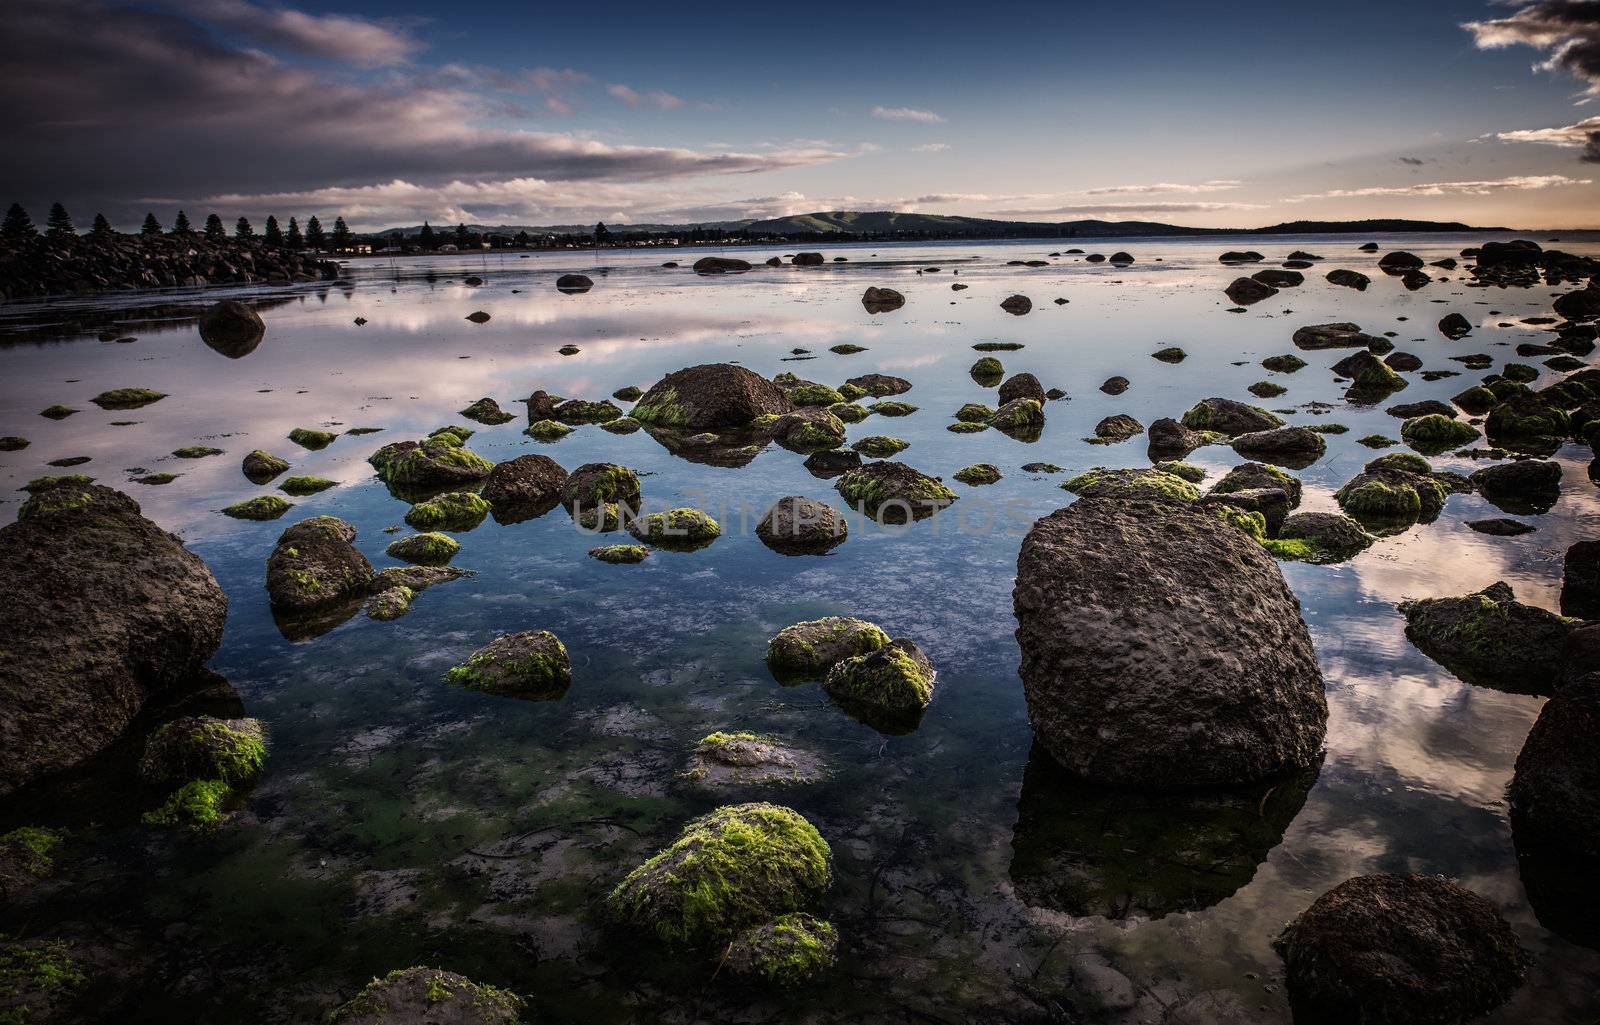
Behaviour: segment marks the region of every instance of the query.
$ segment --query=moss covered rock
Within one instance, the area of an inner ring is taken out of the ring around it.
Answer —
[[[238,802],[236,791],[223,781],[214,778],[190,781],[176,790],[159,806],[142,816],[146,825],[189,833],[203,833],[215,830],[223,823]]]
[[[110,410],[123,410],[141,408],[168,396],[164,393],[144,388],[120,388],[105,391],[94,397],[91,401],[102,408]]]
[[[30,443],[28,439],[18,436],[4,436],[0,438],[0,452],[12,452],[19,451],[28,447]]]
[[[864,717],[871,726],[873,716],[914,721],[929,704],[933,694],[935,674],[930,662],[912,641],[897,639],[870,652],[851,656],[834,664],[823,679],[822,688],[850,711],[869,713]]]
[[[780,989],[792,989],[813,980],[833,967],[837,959],[838,934],[831,924],[803,913],[789,913],[743,931],[735,937],[726,952],[724,963],[731,974],[745,981]]]
[[[255,719],[225,720],[201,716],[181,718],[163,725],[149,736],[139,764],[139,776],[148,785],[165,789],[198,779],[217,779],[236,789],[251,786],[260,778],[266,755],[265,731],[262,723]]]
[[[336,486],[338,481],[315,476],[303,475],[286,478],[279,489],[290,495],[300,497],[312,495]]]
[[[1302,497],[1302,485],[1299,479],[1276,467],[1256,462],[1247,462],[1233,467],[1211,487],[1208,494],[1220,495],[1262,488],[1278,488],[1288,495],[1291,507],[1298,507]]]
[[[1295,468],[1304,468],[1319,459],[1326,451],[1326,440],[1320,433],[1301,426],[1287,426],[1258,432],[1252,432],[1236,436],[1231,443],[1236,452],[1249,458]]]
[[[384,446],[369,459],[381,478],[393,488],[405,492],[464,487],[482,480],[491,473],[494,464],[462,446],[462,438],[452,431],[442,431],[419,443],[399,442]]]
[[[1261,362],[1262,367],[1272,372],[1287,373],[1294,373],[1308,365],[1304,359],[1292,354],[1283,354],[1265,358]]]
[[[902,394],[912,389],[912,383],[903,378],[879,373],[871,373],[849,378],[845,384],[861,390],[864,394],[880,398]]]
[[[376,621],[391,621],[399,618],[410,611],[415,595],[412,589],[402,584],[380,590],[369,599],[366,606],[367,616]]]
[[[460,543],[445,533],[428,532],[411,535],[391,542],[386,549],[386,553],[393,558],[418,565],[433,566],[445,565],[460,551]]]
[[[890,643],[888,635],[873,623],[851,617],[827,617],[822,619],[798,623],[784,629],[769,642],[765,660],[774,677],[785,683],[822,679],[833,666],[847,658],[875,651]]]
[[[177,458],[188,459],[199,459],[223,454],[223,450],[212,446],[200,445],[192,445],[173,450],[172,455]]]
[[[459,415],[472,421],[487,425],[497,425],[506,423],[516,419],[516,415],[504,411],[493,398],[483,397],[459,411]]]
[[[983,463],[970,465],[955,472],[952,476],[957,480],[970,486],[979,486],[997,483],[1003,476],[1000,470],[992,464]]]
[[[886,461],[865,464],[845,473],[836,480],[835,488],[848,504],[885,523],[903,523],[932,516],[940,509],[954,501],[958,496],[936,478],[930,477],[902,463]]]
[[[64,841],[63,835],[57,831],[45,828],[23,826],[0,835],[0,901],[13,897],[51,875],[55,871],[56,860]],[[0,1003],[6,998],[0,988]]]
[[[256,521],[271,521],[279,518],[292,508],[293,504],[275,495],[261,495],[226,506],[221,511],[232,518]]]
[[[87,1009],[77,1006],[84,1002],[89,976],[75,950],[65,942],[41,938],[15,939],[0,933],[0,1020],[7,1025],[48,1025],[87,1020],[94,1016],[75,1013]]]
[[[553,700],[564,696],[571,683],[570,661],[564,645],[554,634],[547,631],[527,631],[502,636],[475,652],[463,663],[450,669],[445,675],[445,682],[492,694],[535,700]]]
[[[1516,601],[1511,586],[1499,581],[1472,595],[1405,601],[1398,606],[1407,619],[1406,635],[1421,651],[1467,682],[1527,693],[1550,693],[1555,689],[1561,673],[1563,648],[1577,621]]]
[[[297,427],[289,432],[288,439],[305,448],[312,450],[320,450],[332,444],[337,437],[335,433],[323,430]]]
[[[1306,512],[1289,515],[1278,529],[1277,536],[1264,542],[1269,552],[1279,559],[1317,564],[1330,564],[1346,561],[1370,546],[1376,539],[1356,520],[1338,513]]]
[[[473,529],[482,523],[491,511],[491,505],[478,495],[470,492],[450,492],[415,504],[409,509],[404,518],[407,524],[420,531],[434,531],[438,530],[462,532]]]
[[[267,588],[273,607],[284,612],[304,612],[349,600],[365,593],[373,574],[370,562],[352,543],[356,535],[354,528],[337,517],[319,516],[293,524],[282,533],[267,563]]]
[[[836,390],[828,386],[807,381],[789,390],[787,395],[796,406],[826,406],[847,401],[846,397]]]
[[[589,556],[605,563],[612,564],[637,564],[642,562],[649,556],[650,552],[648,548],[638,545],[610,545],[593,548],[588,552]]]
[[[671,944],[706,945],[729,940],[746,929],[813,905],[832,884],[832,850],[811,823],[792,809],[763,802],[725,806],[690,822],[673,843],[630,873],[607,897],[606,908],[617,924]]]
[[[1283,421],[1276,415],[1260,408],[1230,399],[1214,397],[1202,400],[1188,410],[1181,419],[1182,425],[1190,430],[1208,432],[1231,436],[1270,430],[1283,425]]]
[[[873,403],[868,407],[872,413],[888,417],[898,417],[907,416],[917,411],[917,406],[897,400],[886,400]]]
[[[695,431],[723,431],[744,428],[762,414],[780,415],[794,408],[790,398],[780,387],[747,369],[729,364],[712,364],[686,368],[667,375],[645,392],[631,412],[634,419],[648,426]]]
[[[851,445],[852,450],[872,458],[887,459],[903,451],[911,444],[901,439],[882,435],[871,435],[860,439]]]
[[[980,382],[991,382],[997,385],[1004,376],[1004,367],[999,359],[991,356],[986,356],[977,360],[969,369],[969,375]]]
[[[1401,429],[1401,437],[1418,451],[1430,454],[1436,454],[1474,442],[1479,438],[1479,431],[1469,424],[1435,412],[1405,420]]]
[[[1552,452],[1571,435],[1571,420],[1567,411],[1538,395],[1520,395],[1501,403],[1491,410],[1485,422],[1485,432],[1491,444],[1519,451],[1542,453]]]
[[[1430,522],[1439,516],[1449,492],[1442,484],[1431,476],[1409,470],[1370,465],[1336,491],[1334,497],[1345,513],[1362,523],[1366,529],[1389,533],[1418,522]]]
[[[616,464],[602,463],[591,463],[580,466],[569,475],[560,492],[561,503],[571,508],[578,507],[592,508],[605,503],[619,503],[634,508],[638,507],[641,496],[638,474],[630,468]]]
[[[992,427],[1008,434],[1022,436],[1030,435],[1035,436],[1042,430],[1045,422],[1045,416],[1040,402],[1029,398],[1012,399],[999,407],[989,422]]]
[[[1155,469],[1110,469],[1098,467],[1078,475],[1059,485],[1063,489],[1086,498],[1110,498],[1184,502],[1193,501],[1200,494],[1193,484],[1179,476]]]
[[[1124,414],[1116,414],[1102,419],[1095,427],[1095,436],[1084,439],[1091,444],[1113,444],[1122,442],[1144,433],[1144,426],[1131,416]]]
[[[472,981],[455,973],[427,967],[414,967],[395,971],[380,979],[374,979],[354,998],[336,1010],[329,1020],[331,1025],[514,1025],[521,1020],[525,1001],[512,992]]]
[[[248,454],[242,461],[242,471],[245,477],[253,483],[259,485],[267,483],[291,468],[287,461],[263,450],[257,449]]]
[[[572,432],[573,428],[556,420],[548,419],[533,422],[523,433],[541,442],[551,442],[559,440]]]
[[[609,400],[591,401],[574,398],[559,403],[554,410],[555,419],[565,424],[574,425],[603,423],[618,419],[623,415],[621,409]]]
[[[667,510],[628,520],[628,530],[637,539],[654,547],[678,551],[693,551],[706,547],[721,536],[721,528],[715,519],[700,510],[689,508]]]

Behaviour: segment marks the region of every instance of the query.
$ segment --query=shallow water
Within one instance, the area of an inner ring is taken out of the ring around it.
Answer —
[[[1411,870],[1455,877],[1501,909],[1534,959],[1526,985],[1488,1021],[1560,1023],[1600,1013],[1600,957],[1541,928],[1518,875],[1502,788],[1543,699],[1464,684],[1410,645],[1394,603],[1409,597],[1467,593],[1501,578],[1525,601],[1555,608],[1565,548],[1594,531],[1600,504],[1586,473],[1589,452],[1570,445],[1557,456],[1566,471],[1561,501],[1523,538],[1489,538],[1463,522],[1500,514],[1477,496],[1453,496],[1439,519],[1333,567],[1282,564],[1303,605],[1328,685],[1331,723],[1320,773],[1281,792],[1235,795],[1220,806],[1129,800],[1062,781],[1030,740],[1010,600],[1015,558],[1026,524],[1073,499],[1056,485],[1092,465],[1147,465],[1143,438],[1110,447],[1082,442],[1114,412],[1148,423],[1211,395],[1247,398],[1246,385],[1264,378],[1289,388],[1269,408],[1336,407],[1290,423],[1339,422],[1349,427],[1302,476],[1306,509],[1335,508],[1330,494],[1376,453],[1355,442],[1372,432],[1398,437],[1399,421],[1375,408],[1349,408],[1327,367],[1349,352],[1300,352],[1310,365],[1295,374],[1266,374],[1259,359],[1293,350],[1291,331],[1305,324],[1347,319],[1462,377],[1411,383],[1394,401],[1447,398],[1480,376],[1446,358],[1478,351],[1513,360],[1512,346],[1542,335],[1523,318],[1547,315],[1554,288],[1500,291],[1462,286],[1463,271],[1410,294],[1355,248],[1364,238],[1038,242],[824,248],[850,263],[705,278],[657,266],[672,253],[546,254],[353,263],[348,283],[301,289],[261,309],[269,330],[254,353],[230,359],[200,341],[191,315],[219,292],[0,306],[0,435],[26,436],[24,451],[0,454],[0,518],[11,520],[29,478],[80,471],[130,493],[207,562],[231,600],[224,645],[212,663],[272,732],[270,766],[242,813],[216,838],[197,843],[140,826],[128,795],[85,785],[0,810],[3,826],[67,824],[75,838],[65,879],[0,917],[0,932],[67,928],[114,935],[143,969],[123,984],[122,1021],[309,1021],[353,994],[370,976],[415,963],[435,964],[528,994],[540,1021],[698,1020],[1071,1021],[1090,1011],[1074,967],[1109,962],[1139,992],[1131,1020],[1233,1008],[1264,1023],[1290,1020],[1271,942],[1284,922],[1351,875]],[[776,445],[740,469],[678,459],[643,432],[616,437],[592,426],[549,446],[523,436],[524,419],[479,429],[469,446],[494,462],[537,451],[569,468],[618,461],[640,470],[649,507],[701,505],[726,532],[711,548],[658,553],[639,566],[605,566],[561,510],[511,527],[490,522],[462,535],[456,564],[477,574],[428,591],[392,624],[357,617],[311,641],[281,636],[267,607],[263,564],[281,528],[297,518],[331,512],[358,527],[358,544],[378,567],[407,506],[391,497],[364,459],[381,444],[463,421],[454,413],[482,395],[513,411],[534,388],[592,400],[698,362],[732,361],[835,385],[871,370],[907,377],[912,415],[850,426],[850,438],[889,433],[912,444],[898,459],[948,480],[955,469],[991,461],[1006,474],[909,529],[853,523],[850,539],[825,557],[786,557],[767,550],[752,533],[773,499],[796,493],[843,505]],[[823,909],[843,935],[843,959],[834,980],[792,1003],[730,989],[711,965],[686,964],[607,932],[596,913],[599,900],[689,818],[727,801],[758,798],[794,805],[832,842],[838,879]],[[779,687],[762,662],[766,640],[784,625],[826,614],[857,614],[921,645],[939,669],[933,705],[909,736],[885,736],[853,720],[813,686]],[[720,727],[773,733],[821,753],[829,777],[817,785],[716,793],[679,777],[700,737]],[[561,701],[522,702],[446,687],[447,668],[505,631],[549,629],[573,654],[574,685]],[[1071,396],[1049,405],[1041,439],[1024,444],[994,432],[955,436],[944,429],[964,401],[996,402],[967,372],[980,341],[1025,342],[997,354],[1009,373],[1026,370]],[[271,488],[246,482],[238,460],[258,446],[288,458],[294,471],[338,480],[277,523],[235,522],[216,511]],[[1215,262],[1224,248],[1258,248],[1274,261],[1297,247],[1328,257],[1306,280],[1239,315],[1220,289],[1242,272]],[[171,397],[133,412],[101,411],[87,400],[109,387],[150,386]],[[1040,270],[1004,266],[1070,247],[1134,253],[1123,269],[1062,258]],[[284,437],[294,427],[383,427],[307,453]],[[1433,261],[1479,237],[1385,239]],[[906,306],[870,316],[858,300],[868,284],[904,292]],[[1322,274],[1348,266],[1373,278],[1364,293],[1327,285]],[[597,281],[587,295],[559,295],[556,274],[582,270]],[[1448,311],[1462,312],[1474,330],[1450,343],[1433,324]],[[1196,450],[1212,478],[1240,459],[1224,446]],[[1014,317],[997,304],[1016,291],[1033,297],[1029,315]],[[167,454],[197,442],[225,450],[208,459]],[[181,475],[160,487],[128,482],[148,471]],[[1177,366],[1149,358],[1174,343],[1189,358]],[[60,422],[37,415],[55,402],[81,411]],[[1130,378],[1124,395],[1101,394],[1104,378]],[[138,339],[126,345],[95,337],[112,326]],[[1060,476],[1023,473],[1022,464],[1052,462]],[[81,467],[52,470],[49,460],[89,455]],[[1600,253],[1600,242],[1568,239],[1561,248]]]

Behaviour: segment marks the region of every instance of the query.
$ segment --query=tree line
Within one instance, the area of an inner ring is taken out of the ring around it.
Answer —
[[[259,236],[248,218],[240,216],[235,223],[232,237],[243,240],[260,238],[266,245],[295,250],[346,249],[354,243],[355,237],[341,215],[336,218],[331,232],[326,231],[315,214],[308,219],[303,232],[296,217],[290,217],[286,230],[274,215],[269,215]],[[15,240],[37,237],[39,232],[26,209],[19,203],[12,203],[0,225],[0,237]],[[166,230],[153,213],[147,213],[139,233],[142,237],[197,234],[184,210],[179,210],[170,231]],[[64,206],[58,202],[51,205],[46,224],[45,236],[52,238],[74,237],[79,234]],[[220,215],[211,212],[199,234],[216,242],[227,239],[228,232]],[[115,233],[107,218],[97,212],[88,235],[103,238]]]

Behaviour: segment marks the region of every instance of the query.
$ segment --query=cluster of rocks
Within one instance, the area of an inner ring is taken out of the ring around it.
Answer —
[[[212,239],[202,234],[129,235],[99,234],[0,239],[0,297],[6,300],[38,296],[165,287],[222,284],[262,284],[277,285],[338,278],[337,263],[251,239]]]

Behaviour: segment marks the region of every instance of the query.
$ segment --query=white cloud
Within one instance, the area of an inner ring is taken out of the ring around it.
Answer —
[[[930,153],[934,153],[947,151],[950,147],[948,143],[927,143],[913,148],[913,152]]]
[[[1427,197],[1451,195],[1481,196],[1510,191],[1531,191],[1568,186],[1593,184],[1590,179],[1575,179],[1562,175],[1543,175],[1539,176],[1516,176],[1492,180],[1421,183],[1398,186],[1378,186],[1350,189],[1335,189],[1320,193],[1299,195],[1289,198],[1291,202],[1330,198],[1407,197]]]
[[[1203,183],[1193,184],[1160,183],[1140,185],[1123,185],[1088,189],[1074,194],[1091,196],[1104,195],[1145,194],[1198,194],[1232,190],[1245,183],[1237,180],[1212,180]]]
[[[665,110],[674,110],[682,107],[686,104],[681,98],[659,90],[646,93],[641,93],[624,84],[612,84],[607,86],[607,92],[615,98],[627,105],[636,108],[647,106]]]
[[[1600,94],[1600,3],[1588,0],[1510,0],[1519,9],[1507,18],[1465,23],[1462,27],[1473,34],[1476,45],[1483,50],[1522,45],[1549,52],[1549,58],[1534,66],[1537,70],[1566,72],[1586,83],[1588,94]]]
[[[392,24],[337,14],[315,15],[284,7],[264,7],[242,0],[176,0],[174,6],[223,29],[271,46],[281,47],[302,54],[352,63],[365,69],[402,63],[422,47],[422,43],[405,30]]]
[[[906,107],[885,107],[880,105],[873,107],[870,113],[872,117],[884,120],[934,124],[943,123],[946,119],[935,112]]]
[[[994,216],[1004,217],[1011,216],[1036,217],[1052,216],[1065,217],[1126,217],[1138,215],[1146,216],[1159,214],[1216,212],[1220,211],[1262,209],[1257,204],[1197,201],[1188,202],[1072,204],[1032,209],[1006,209],[994,211]]]
[[[1568,126],[1551,128],[1498,132],[1494,137],[1501,141],[1535,143],[1572,148],[1581,148],[1590,144],[1591,140],[1600,130],[1600,116],[1595,116]]]

